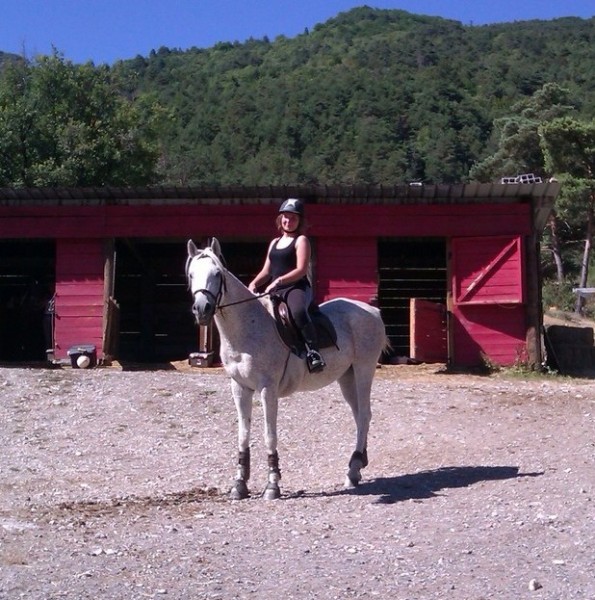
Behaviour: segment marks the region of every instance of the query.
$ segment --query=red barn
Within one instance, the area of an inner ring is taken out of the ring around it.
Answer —
[[[313,249],[314,284],[319,302],[339,295],[379,303],[393,347],[393,359],[408,358],[465,367],[488,361],[507,366],[519,360],[541,362],[541,310],[539,260],[539,238],[559,190],[558,182],[538,183],[387,186],[305,186],[192,188],[0,189],[0,361],[38,360],[48,354],[67,361],[69,348],[85,343],[96,347],[99,360],[113,356],[124,362],[181,360],[198,349],[198,335],[190,314],[190,302],[184,277],[185,243],[189,237],[199,243],[214,235],[220,239],[231,271],[247,282],[260,268],[269,239],[275,235],[274,220],[281,201],[290,196],[305,200]]]

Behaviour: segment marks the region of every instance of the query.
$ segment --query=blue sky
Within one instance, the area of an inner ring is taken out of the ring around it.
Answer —
[[[0,11],[0,51],[16,53],[30,58],[38,54],[49,54],[54,47],[75,64],[89,61],[112,64],[116,60],[133,58],[137,55],[147,56],[151,50],[163,47],[186,49],[192,47],[207,48],[221,41],[244,41],[251,37],[258,39],[267,36],[272,40],[279,35],[292,37],[351,8],[364,5],[385,9],[400,9],[419,14],[439,16],[474,25],[537,19],[548,20],[562,16],[595,17],[595,0],[454,0],[209,0],[5,0]]]

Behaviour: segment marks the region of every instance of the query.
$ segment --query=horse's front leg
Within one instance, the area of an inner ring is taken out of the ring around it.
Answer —
[[[281,471],[279,465],[279,459],[277,449],[278,438],[277,433],[278,401],[278,392],[276,388],[270,387],[265,387],[261,392],[261,398],[264,415],[264,441],[268,456],[268,480],[264,492],[264,498],[269,500],[278,499],[281,494],[279,484],[281,477]]]
[[[231,385],[232,389],[232,393],[236,407],[238,418],[238,461],[236,478],[230,493],[231,500],[240,500],[249,497],[248,481],[250,477],[250,439],[252,412],[252,406],[253,390],[245,387],[232,379]]]

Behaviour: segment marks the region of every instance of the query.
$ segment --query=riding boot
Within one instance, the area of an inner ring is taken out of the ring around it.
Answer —
[[[313,373],[320,372],[325,368],[326,364],[323,359],[317,348],[315,327],[310,321],[306,325],[301,328],[301,334],[307,350],[306,359],[309,371]]]

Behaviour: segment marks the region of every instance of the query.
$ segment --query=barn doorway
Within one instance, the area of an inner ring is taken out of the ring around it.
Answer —
[[[188,359],[189,354],[199,350],[199,331],[191,312],[191,299],[188,291],[184,268],[187,255],[186,239],[155,240],[133,239],[118,239],[115,245],[115,281],[114,296],[119,308],[119,333],[117,359],[124,362],[157,363],[184,360]],[[266,250],[266,242],[227,241],[220,239],[228,268],[246,284],[261,267]],[[195,239],[197,246],[206,240]],[[215,338],[213,345],[218,349],[218,344]]]
[[[114,296],[119,308],[119,334],[116,357],[122,362],[164,362],[185,359],[196,343],[196,333],[189,307],[189,301],[184,272],[186,253],[184,241],[163,241],[132,239],[118,239],[115,245],[115,273]]]
[[[410,309],[411,299],[418,299],[445,305],[447,296],[447,259],[446,240],[441,238],[415,238],[413,239],[380,239],[378,246],[379,286],[378,303],[385,321],[387,333],[392,346],[390,360],[405,361],[410,357]]]
[[[53,350],[53,297],[55,286],[55,243],[51,241],[25,240],[0,241],[0,360],[8,362],[30,362],[45,361],[49,351]]]

